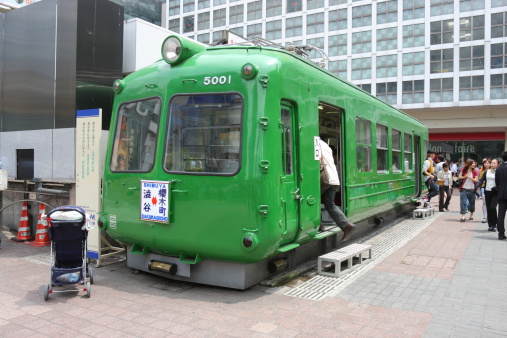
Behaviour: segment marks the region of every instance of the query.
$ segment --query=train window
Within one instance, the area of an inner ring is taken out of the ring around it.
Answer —
[[[377,124],[376,129],[376,135],[377,157],[377,173],[388,173],[388,164],[387,166],[388,158],[388,146],[387,142],[388,134],[388,130],[386,126],[380,125]]]
[[[234,174],[239,170],[240,158],[241,123],[243,107],[243,100],[241,96],[236,94],[205,94],[201,95],[179,95],[172,98],[170,104],[169,118],[165,159],[165,167],[168,171],[177,172],[219,174]]]
[[[290,110],[282,108],[281,113],[281,121],[282,153],[282,159],[284,174],[289,175],[293,173],[292,159],[293,153],[292,144],[293,146],[292,137],[292,122],[291,117]]]
[[[153,166],[160,114],[160,99],[156,98],[151,98],[139,101],[126,103],[120,106],[119,111],[113,148],[113,153],[110,166],[111,171],[141,171],[146,172],[151,170]]]
[[[412,158],[411,153],[412,135],[405,133],[404,134],[404,165],[405,171],[411,171],[412,169]]]
[[[392,166],[393,172],[400,173],[402,168],[401,163],[401,132],[397,130],[393,129],[392,130]]]
[[[356,118],[356,150],[357,170],[360,172],[372,172],[371,147],[371,122],[360,118]]]

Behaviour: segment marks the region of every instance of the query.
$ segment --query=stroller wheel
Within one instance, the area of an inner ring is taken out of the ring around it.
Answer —
[[[94,283],[93,280],[93,271],[90,267],[88,271],[88,275],[89,279],[91,285],[92,284]]]
[[[49,291],[50,287],[49,285],[45,285],[44,288],[44,300],[47,301],[49,297]]]
[[[91,288],[91,284],[92,283],[88,282],[86,284],[87,293],[86,297],[89,298],[90,298]]]

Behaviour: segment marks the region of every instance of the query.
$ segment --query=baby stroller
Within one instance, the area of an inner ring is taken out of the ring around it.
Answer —
[[[88,266],[86,255],[87,249],[87,235],[89,230],[86,213],[82,208],[75,206],[63,206],[51,210],[47,215],[48,227],[51,244],[51,269],[50,284],[44,286],[44,300],[48,300],[50,294],[57,292],[74,292],[85,291],[88,298],[90,297],[90,285],[93,284],[93,272]],[[59,290],[53,290],[53,286],[79,285],[77,284],[86,285],[82,288],[78,288]],[[85,280],[89,277],[89,281]]]

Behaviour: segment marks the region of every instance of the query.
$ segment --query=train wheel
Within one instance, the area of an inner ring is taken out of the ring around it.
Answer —
[[[91,283],[89,282],[86,283],[87,293],[87,298],[90,298],[91,292]]]
[[[44,288],[44,300],[47,301],[49,297],[49,290],[50,286],[49,285],[45,285]]]

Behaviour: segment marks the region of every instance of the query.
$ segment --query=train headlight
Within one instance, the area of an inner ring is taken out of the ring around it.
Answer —
[[[256,76],[258,72],[258,68],[255,66],[249,63],[248,63],[244,65],[241,70],[242,77],[248,80],[252,79]]]
[[[249,251],[255,249],[257,246],[259,242],[258,238],[256,235],[256,234],[248,232],[250,233],[244,233],[242,242],[244,249],[245,249]]]
[[[174,65],[179,63],[205,50],[206,46],[200,42],[188,39],[182,36],[176,35],[171,35],[164,40],[161,51],[163,59],[169,64]]]
[[[98,225],[101,230],[107,230],[108,228],[108,221],[106,217],[104,216],[100,216],[98,220]]]
[[[119,93],[123,90],[125,86],[125,82],[123,80],[119,79],[118,79],[114,81],[113,85],[113,89],[115,93]]]

